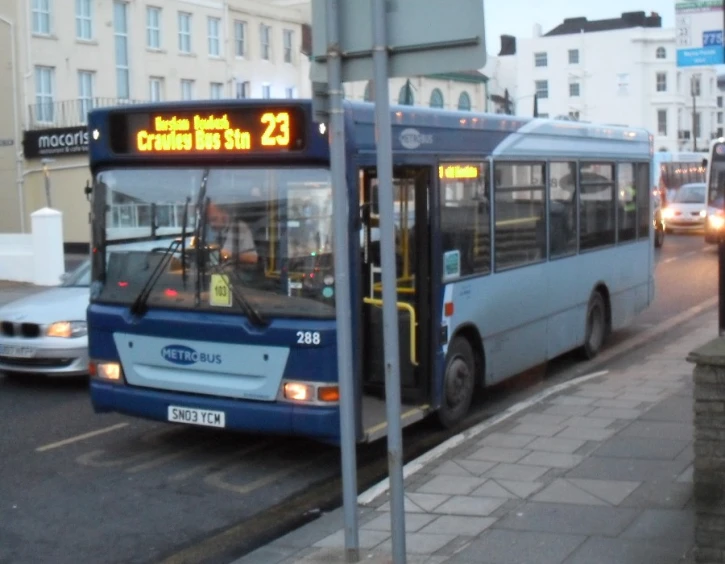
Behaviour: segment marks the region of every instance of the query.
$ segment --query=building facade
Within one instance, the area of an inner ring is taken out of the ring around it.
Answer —
[[[301,48],[309,17],[304,8],[283,0],[39,0],[0,0],[0,83],[12,87],[12,96],[0,96],[0,232],[28,231],[30,213],[49,204],[64,213],[64,237],[66,244],[86,246],[89,240],[89,208],[83,189],[88,179],[86,115],[94,107],[149,101],[238,98],[293,98],[310,96],[309,59]]]
[[[534,93],[539,116],[552,118],[564,116],[571,119],[646,128],[655,135],[655,150],[703,150],[714,136],[722,133],[721,110],[718,106],[717,76],[714,68],[677,68],[676,29],[663,29],[658,14],[647,15],[643,12],[631,12],[614,19],[593,21],[582,18],[570,18],[544,35],[538,28],[531,39],[518,39],[503,35],[501,52],[495,64],[492,79],[498,85],[508,85],[513,113],[532,116],[534,109]]]
[[[482,72],[475,71],[454,72],[445,74],[414,77],[409,79],[405,78],[394,78],[389,80],[390,104],[421,106],[454,110],[483,112],[488,110],[488,101],[487,78]],[[345,98],[353,100],[374,101],[374,85],[372,81],[358,81],[344,84]]]

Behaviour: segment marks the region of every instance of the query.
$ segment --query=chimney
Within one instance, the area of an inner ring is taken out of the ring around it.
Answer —
[[[501,49],[498,56],[512,55],[516,55],[516,37],[509,35],[501,35]]]
[[[541,24],[536,23],[533,27],[533,37],[536,38],[541,37],[543,33]]]

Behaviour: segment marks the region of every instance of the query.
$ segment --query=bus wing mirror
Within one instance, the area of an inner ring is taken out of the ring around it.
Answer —
[[[708,163],[708,159],[707,158],[703,158],[702,161],[702,166],[703,168],[707,168]]]
[[[89,181],[87,179],[87,182],[84,188],[84,192],[87,199],[88,200],[90,200],[90,197],[92,193],[92,188]]]

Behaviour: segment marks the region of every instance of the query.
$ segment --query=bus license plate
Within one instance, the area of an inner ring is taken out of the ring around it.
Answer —
[[[168,406],[168,421],[173,422],[222,428],[225,428],[225,413],[220,411],[215,411],[175,406]]]
[[[0,356],[15,358],[32,358],[36,355],[36,350],[32,348],[28,347],[5,345],[0,345]]]

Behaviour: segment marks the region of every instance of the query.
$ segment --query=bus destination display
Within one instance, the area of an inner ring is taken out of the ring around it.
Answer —
[[[126,135],[112,135],[112,144],[116,152],[152,155],[159,154],[258,153],[298,151],[304,149],[304,114],[297,108],[246,108],[227,111],[146,113],[142,114],[119,114],[113,119],[111,129],[117,131],[120,126],[126,130]],[[126,138],[125,146],[119,146],[118,140]]]

